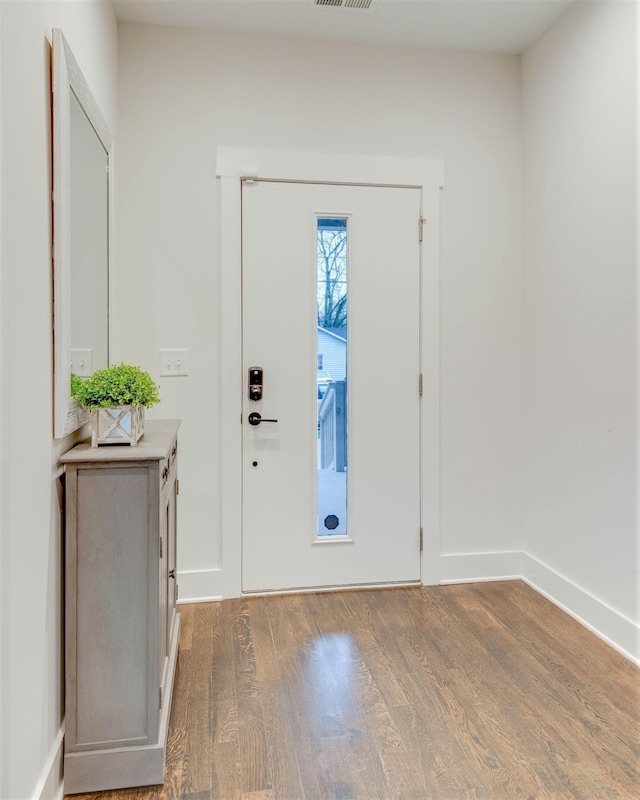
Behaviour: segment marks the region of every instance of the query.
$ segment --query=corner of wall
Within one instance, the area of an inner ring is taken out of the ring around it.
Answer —
[[[640,665],[640,625],[614,609],[612,607],[529,554],[523,553],[522,558],[523,571],[522,578],[525,582],[631,661]]]
[[[446,584],[517,580],[522,580],[628,659],[640,666],[640,625],[627,617],[588,591],[528,553],[515,551],[481,553],[449,554],[440,556],[440,583]]]
[[[640,335],[638,327],[637,234],[639,219],[630,209],[637,202],[638,126],[638,11],[631,2],[574,3],[522,57],[524,201],[524,426],[525,482],[523,579],[631,659],[639,658],[638,629],[640,605],[637,582],[640,554],[637,526],[640,511],[637,484],[640,435],[638,428],[638,358]]]
[[[48,757],[44,765],[41,776],[32,795],[32,800],[62,800],[64,794],[63,777],[64,733],[64,720],[57,734],[53,743]]]

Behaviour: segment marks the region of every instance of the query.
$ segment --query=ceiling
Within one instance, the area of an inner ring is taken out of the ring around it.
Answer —
[[[570,6],[579,0],[371,0],[370,8],[366,9],[315,5],[316,0],[112,0],[118,19],[132,22],[226,31],[278,34],[357,42],[379,43],[432,48],[521,54]],[[326,2],[345,3],[355,0],[322,0]]]

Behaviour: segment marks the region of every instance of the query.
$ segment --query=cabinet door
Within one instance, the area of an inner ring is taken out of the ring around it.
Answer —
[[[157,738],[158,715],[149,712],[157,705],[157,689],[149,686],[148,664],[155,649],[149,626],[156,621],[150,594],[150,509],[155,487],[150,483],[148,463],[83,465],[68,472],[67,597],[67,750],[99,749],[149,744]]]
[[[177,539],[176,535],[177,527],[177,496],[178,486],[175,477],[170,487],[169,498],[166,509],[167,555],[168,578],[166,634],[168,651],[171,645],[171,637],[175,620],[176,606],[178,590],[177,581]]]
[[[161,494],[160,522],[159,579],[159,670],[160,686],[164,687],[167,675],[172,633],[175,620],[176,596],[176,507],[177,485],[175,455],[174,449],[171,463],[166,465],[167,470],[166,477],[162,477],[163,483]]]
[[[159,534],[160,538],[159,545],[159,604],[158,637],[159,675],[159,684],[161,688],[165,685],[169,646],[170,642],[167,632],[168,610],[168,581],[168,523],[170,503],[170,493],[164,490],[161,494],[160,519]]]

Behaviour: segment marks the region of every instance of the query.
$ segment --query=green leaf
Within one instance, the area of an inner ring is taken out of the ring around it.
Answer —
[[[90,377],[83,379],[74,374],[71,375],[71,397],[86,408],[106,407],[124,405],[143,405],[148,408],[160,402],[159,388],[153,381],[149,373],[142,371],[139,367],[123,364],[113,365],[93,373]]]

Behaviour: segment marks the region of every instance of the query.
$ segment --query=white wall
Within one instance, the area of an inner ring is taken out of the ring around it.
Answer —
[[[0,9],[2,185],[1,300],[1,355],[2,375],[0,437],[2,442],[1,503],[2,561],[0,639],[2,645],[0,737],[0,797],[9,800],[55,796],[60,787],[61,727],[63,719],[62,669],[61,564],[62,542],[55,470],[58,455],[73,442],[52,440],[51,217],[50,54],[51,28],[62,28],[107,120],[115,128],[117,88],[117,28],[111,4],[100,2],[3,2]]]
[[[526,463],[525,566],[528,577],[577,613],[640,658],[638,629],[627,621],[640,622],[639,601],[637,491],[637,270],[637,8],[634,3],[594,2],[576,5],[524,55],[522,62],[525,184],[525,269],[524,286]]]
[[[189,347],[190,377],[162,380],[163,401],[154,414],[182,418],[179,571],[224,569],[220,549],[218,451],[218,373],[220,341],[217,318],[220,307],[217,214],[214,155],[218,145],[445,158],[446,186],[442,199],[441,281],[442,549],[445,554],[511,550],[518,544],[521,525],[518,466],[520,419],[521,217],[520,78],[518,57],[346,44],[267,36],[225,34],[129,24],[120,24],[120,126],[118,132],[119,285],[117,357],[138,362],[158,375],[158,347]],[[216,594],[214,581],[204,593]],[[182,574],[181,590],[190,584]]]
[[[163,402],[154,415],[182,417],[180,570],[222,570],[217,425],[220,296],[214,151],[217,144],[445,158],[448,184],[442,198],[441,282],[442,554],[449,555],[453,577],[467,554],[527,551],[527,568],[542,587],[554,575],[576,590],[577,606],[588,596],[619,618],[637,620],[636,456],[635,249],[635,128],[632,4],[579,4],[523,57],[525,172],[525,282],[522,286],[520,62],[516,57],[440,52],[124,25],[120,29],[120,125],[116,126],[116,28],[110,5],[97,2],[4,2],[0,4],[1,275],[0,396],[2,580],[0,584],[0,798],[55,795],[62,716],[61,665],[61,538],[54,472],[57,455],[71,443],[51,440],[49,39],[51,27],[62,27],[116,137],[121,231],[114,281],[115,357],[139,362],[157,375],[159,347],[189,347],[191,377],[163,381]],[[524,306],[526,403],[521,397],[523,296]],[[524,427],[528,468],[523,482],[521,452]]]
[[[4,312],[5,307],[4,292],[4,250],[3,246],[5,225],[4,216],[4,192],[0,189],[0,377],[4,374],[5,363],[4,346],[5,337]],[[4,458],[0,458],[0,565],[8,564],[8,549],[6,545],[8,537],[8,527],[6,521],[6,506],[8,495],[8,466]],[[5,648],[0,646],[0,720],[3,720],[8,712],[8,697],[7,660],[8,653]],[[5,156],[4,148],[2,88],[5,69],[0,49],[0,187],[4,185],[5,170],[4,165]],[[8,628],[8,600],[3,585],[3,573],[0,567],[0,641],[4,640],[4,635]],[[0,379],[0,453],[4,453],[6,436],[5,431],[6,383]],[[5,765],[7,764],[7,732],[0,722],[0,795],[4,788]],[[3,38],[3,16],[0,9],[0,46]]]

